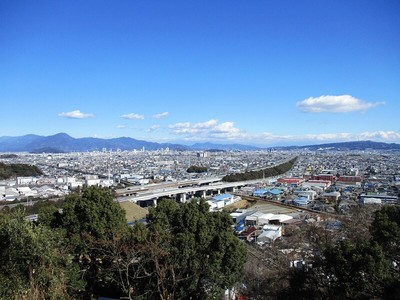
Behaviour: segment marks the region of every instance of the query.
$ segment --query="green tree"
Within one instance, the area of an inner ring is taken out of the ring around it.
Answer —
[[[290,288],[282,293],[282,298],[289,299],[373,299],[383,298],[386,281],[390,279],[389,266],[382,249],[377,243],[366,241],[361,244],[353,244],[349,240],[339,241],[335,246],[326,249],[322,254],[314,263],[312,269],[293,270],[291,274],[290,283]]]
[[[325,253],[325,264],[324,269],[327,276],[331,292],[336,291],[335,298],[343,298],[362,299],[380,297],[383,293],[383,288],[385,280],[389,278],[389,272],[388,264],[382,249],[376,242],[368,242],[358,245],[352,244],[348,241],[339,242],[335,248],[328,249]]]
[[[374,219],[370,228],[373,240],[379,243],[383,248],[388,255],[390,255],[393,260],[400,262],[400,206],[384,206],[383,208],[375,213]]]
[[[46,224],[52,226],[59,227],[64,231],[69,243],[68,250],[72,255],[74,264],[70,276],[75,279],[77,288],[72,288],[70,293],[74,295],[81,292],[80,289],[84,285],[83,297],[90,298],[96,295],[101,295],[103,291],[110,287],[110,279],[103,273],[102,260],[104,254],[101,248],[104,243],[108,240],[112,241],[120,239],[127,231],[128,227],[123,209],[113,200],[113,196],[110,190],[92,186],[85,188],[81,191],[67,196],[64,204],[63,211],[61,215],[52,208],[47,208],[39,213],[39,223]],[[78,270],[81,279],[73,277]]]
[[[187,169],[188,174],[189,173],[202,173],[207,172],[207,167],[197,166],[193,166],[195,165],[191,166]]]
[[[42,172],[37,166],[25,164],[12,164],[8,165],[1,162],[0,163],[0,179],[6,179],[11,177],[22,176],[38,176],[43,174]]]
[[[62,226],[66,229],[69,234],[79,234],[86,233],[94,238],[103,239],[107,239],[112,238],[127,229],[127,225],[124,210],[113,200],[113,196],[110,190],[93,186],[83,189],[82,194],[72,194],[67,197],[64,205],[62,217]]]
[[[151,246],[148,253],[154,266],[155,273],[150,284],[159,291],[158,295],[160,299],[204,299],[213,295],[221,293],[224,289],[232,287],[241,278],[243,268],[246,258],[246,250],[244,246],[234,235],[231,227],[232,221],[229,214],[221,212],[215,213],[209,212],[209,206],[203,199],[199,202],[194,201],[180,205],[172,201],[166,200],[150,211],[149,222],[149,232],[147,237],[148,245]]]
[[[48,203],[50,202],[45,202],[38,207],[38,223],[42,224],[49,227],[50,228],[55,228],[60,227],[61,223],[61,215],[58,209],[55,205]],[[41,201],[37,202],[40,203]]]
[[[5,217],[0,222],[0,299],[68,299],[69,297],[67,293],[69,282],[64,270],[68,269],[70,262],[67,254],[64,250],[63,237],[59,231],[55,231],[43,225],[37,225],[26,220],[22,211],[18,211],[14,215]]]
[[[390,263],[391,269],[391,275],[390,279],[386,281],[385,290],[385,297],[394,299],[393,295],[400,295],[400,228],[400,206],[384,206],[382,209],[376,212],[370,228],[372,239],[381,245]]]
[[[257,171],[250,171],[242,173],[231,174],[227,175],[222,178],[222,181],[231,182],[242,181],[249,180],[260,179],[264,177],[270,177],[280,175],[285,173],[291,169],[294,165],[297,160],[297,157],[296,157],[287,162],[281,164],[276,166]]]

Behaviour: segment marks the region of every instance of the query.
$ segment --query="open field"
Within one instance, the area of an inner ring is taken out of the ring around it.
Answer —
[[[298,212],[300,210],[289,207],[282,206],[280,205],[276,205],[260,200],[250,207],[250,209],[252,209],[260,211],[264,213],[283,214],[290,214]]]

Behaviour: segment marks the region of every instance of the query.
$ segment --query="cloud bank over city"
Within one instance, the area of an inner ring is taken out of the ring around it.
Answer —
[[[278,145],[282,144],[287,145],[291,144],[322,143],[337,142],[354,141],[371,140],[383,142],[396,142],[400,141],[400,132],[390,131],[380,131],[351,133],[347,132],[331,133],[309,134],[291,135],[293,134],[276,134],[268,132],[251,132],[235,127],[234,122],[229,121],[221,122],[215,119],[212,119],[204,122],[195,123],[185,122],[173,124],[168,126],[169,132],[173,140],[180,140],[196,142],[199,141],[230,142],[247,143],[261,145]]]

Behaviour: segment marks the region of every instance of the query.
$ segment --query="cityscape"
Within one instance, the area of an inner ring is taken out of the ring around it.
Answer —
[[[379,196],[395,197],[396,204],[400,172],[398,163],[399,151],[382,151],[369,149],[362,151],[342,151],[323,149],[316,151],[299,150],[275,151],[176,151],[165,149],[153,151],[140,150],[128,151],[115,151],[104,149],[100,151],[79,153],[44,153],[40,154],[20,153],[13,155],[3,155],[1,161],[6,164],[26,164],[38,166],[45,174],[39,177],[17,177],[0,181],[1,200],[9,202],[31,198],[48,198],[64,196],[78,188],[95,185],[121,190],[126,186],[137,186],[151,188],[155,191],[164,190],[168,183],[176,183],[177,187],[185,182],[202,182],[209,184],[221,183],[225,175],[265,169],[282,163],[296,156],[298,160],[292,169],[278,178],[263,178],[237,188],[242,188],[252,195],[254,190],[262,186],[277,186],[287,193],[290,183],[296,183],[300,189],[304,186],[304,190],[314,189],[317,193],[312,197],[321,196],[330,185],[335,184],[334,192],[340,191],[335,199],[335,203],[342,199],[345,204],[351,194],[353,200],[364,201],[359,196],[374,192]],[[206,171],[198,173],[187,172],[190,166],[204,167]],[[286,181],[284,189],[278,179],[294,178],[299,180]],[[328,185],[319,185],[317,181],[329,181]],[[316,205],[310,201],[307,206]],[[315,185],[307,184],[316,180]],[[206,179],[212,179],[209,183]]]

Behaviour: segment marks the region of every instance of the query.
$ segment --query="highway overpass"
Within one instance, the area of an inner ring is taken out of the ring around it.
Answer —
[[[139,187],[133,187],[125,192],[131,192],[131,195],[117,197],[118,202],[130,201],[139,204],[144,203],[157,204],[157,200],[166,197],[173,197],[185,203],[189,198],[196,197],[204,197],[227,192],[234,192],[241,187],[267,182],[262,179],[248,181],[232,182],[222,182],[221,179],[217,180],[217,178],[208,178],[210,179],[192,180],[190,184],[186,181],[167,184],[161,184]],[[123,194],[123,190],[119,190],[119,194]],[[275,178],[268,178],[269,181]]]

